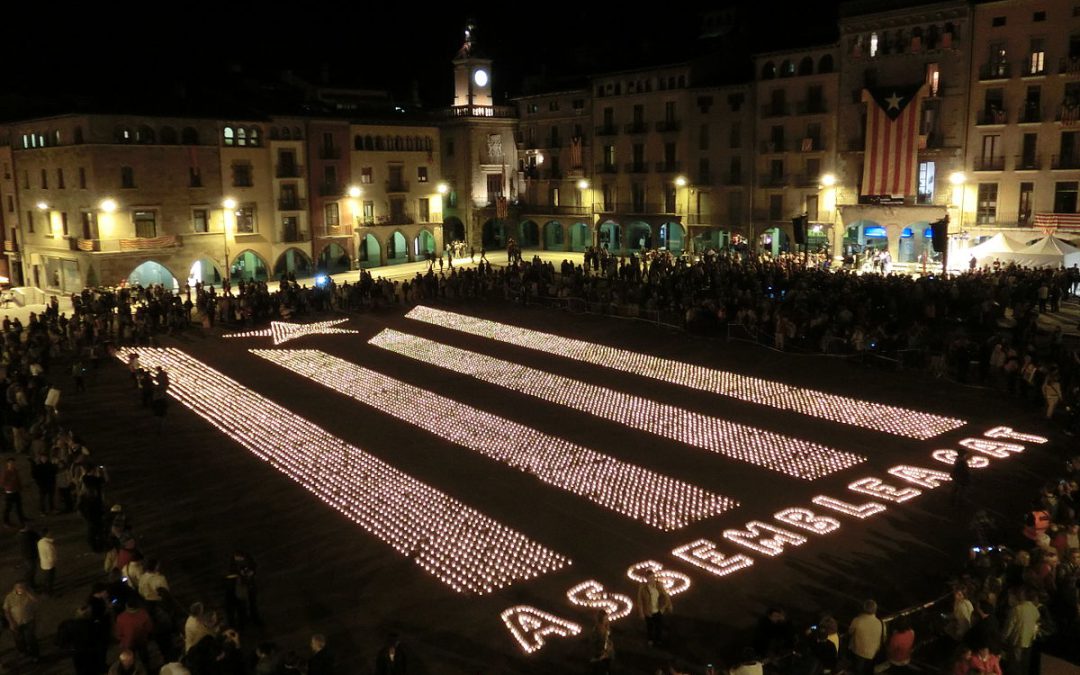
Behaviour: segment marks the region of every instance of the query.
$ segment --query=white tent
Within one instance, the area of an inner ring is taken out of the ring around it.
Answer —
[[[987,240],[965,251],[965,259],[976,258],[977,264],[981,266],[992,263],[996,259],[1006,260],[1008,254],[1012,254],[1024,248],[1023,244],[1014,241],[999,232]]]
[[[1080,263],[1080,248],[1075,247],[1060,239],[1051,236],[1047,236],[1011,254],[1001,256],[1002,260],[1009,260],[1021,265],[1032,267],[1058,267],[1062,265],[1069,267]]]

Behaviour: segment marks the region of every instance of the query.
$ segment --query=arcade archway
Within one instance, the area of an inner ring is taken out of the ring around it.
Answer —
[[[147,287],[154,285],[161,285],[174,292],[179,290],[179,283],[173,274],[164,266],[156,261],[151,260],[142,263],[133,269],[129,275],[127,281],[129,285],[133,286],[137,285]]]
[[[259,256],[251,250],[246,250],[234,257],[230,269],[230,279],[232,282],[247,281],[268,281],[268,268],[266,262]]]
[[[351,259],[343,247],[335,243],[330,243],[324,247],[317,260],[316,266],[319,271],[328,274],[336,274],[351,270]]]
[[[562,250],[564,244],[563,229],[562,224],[557,221],[549,221],[544,226],[544,250]]]

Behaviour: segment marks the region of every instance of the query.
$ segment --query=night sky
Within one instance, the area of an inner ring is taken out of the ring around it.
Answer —
[[[128,8],[114,6],[94,12],[86,6],[58,9],[49,16],[15,16],[2,45],[4,72],[0,115],[11,118],[11,101],[47,98],[71,102],[105,98],[165,98],[179,89],[190,92],[229,80],[241,66],[245,74],[262,79],[287,69],[314,79],[327,70],[335,83],[389,90],[399,99],[408,99],[415,88],[428,106],[446,105],[451,95],[450,60],[462,41],[462,29],[469,16],[477,21],[479,46],[494,60],[496,97],[521,94],[527,77],[545,75],[554,86],[564,77],[683,60],[704,48],[698,38],[702,5],[679,5],[679,11],[630,10],[627,6],[560,3],[445,4],[430,6],[402,2],[334,4],[313,0],[277,9],[271,5],[214,7],[206,3],[145,4]],[[746,28],[739,34],[744,43],[728,45],[741,51],[835,41],[835,0],[816,4],[810,16],[793,16],[790,25],[775,25],[775,15],[788,4],[741,2]],[[527,19],[520,11],[530,7]]]

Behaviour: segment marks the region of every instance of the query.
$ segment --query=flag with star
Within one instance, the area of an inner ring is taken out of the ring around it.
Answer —
[[[926,93],[927,87],[925,83],[920,85],[868,88],[863,90],[862,99],[867,105],[865,148],[861,195],[913,196],[917,187],[916,179],[920,113],[921,102]]]

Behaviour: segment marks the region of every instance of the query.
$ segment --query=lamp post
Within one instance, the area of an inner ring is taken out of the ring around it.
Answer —
[[[227,198],[222,201],[223,211],[223,220],[222,224],[223,234],[224,259],[223,280],[223,286],[227,287],[228,283],[231,278],[229,262],[228,243],[228,214],[230,211],[234,212],[234,218],[237,205],[236,199],[231,198]]]
[[[685,216],[686,222],[685,231],[688,236],[690,224],[689,220],[690,200],[690,191],[688,187],[688,179],[684,176],[681,175],[676,177],[674,182],[677,188],[686,188],[686,207]],[[667,231],[667,237],[668,241],[663,242],[665,247],[670,250],[668,244],[670,240],[670,231]],[[677,206],[677,193],[676,195],[676,208]]]
[[[579,191],[579,202],[582,208],[589,207],[588,215],[591,221],[595,221],[594,213],[595,207],[592,197],[592,192],[589,196],[588,204],[586,204],[586,191],[590,190],[590,181],[586,178],[582,178],[577,181],[576,186]],[[573,243],[573,230],[572,228],[568,238],[569,249],[572,249]],[[596,246],[596,236],[594,235],[591,239],[590,245]],[[592,226],[595,230],[595,222],[591,222]]]
[[[963,233],[963,225],[966,196],[966,175],[961,171],[956,171],[949,175],[949,181],[953,185],[954,193],[953,201],[956,202],[955,197],[955,190],[960,188],[961,192],[959,219],[959,229]],[[947,237],[946,245],[943,254],[943,274],[947,275],[948,269],[949,248],[951,247],[951,238]]]

